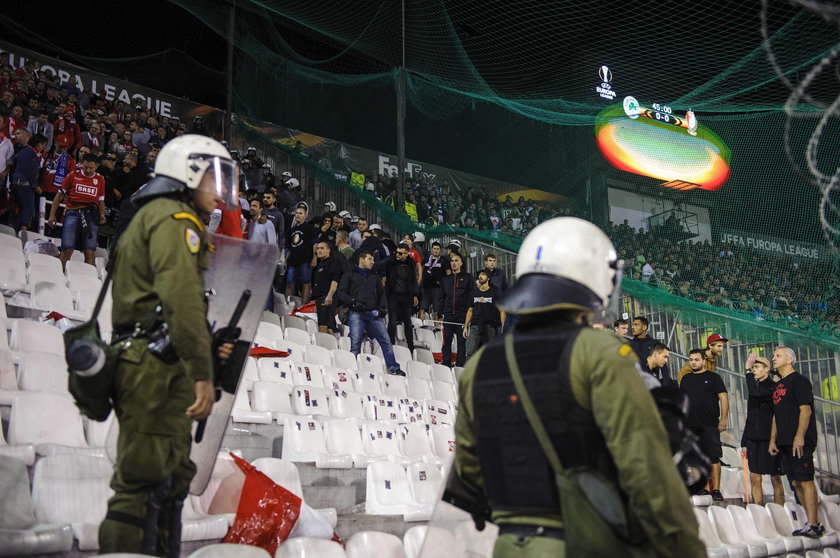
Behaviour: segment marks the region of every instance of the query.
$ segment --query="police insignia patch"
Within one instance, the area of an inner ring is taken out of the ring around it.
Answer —
[[[628,344],[622,344],[619,349],[619,355],[623,357],[627,356],[633,351],[632,347]]]
[[[187,247],[191,254],[197,254],[200,249],[200,238],[197,232],[192,229],[187,228],[185,232],[185,239]]]

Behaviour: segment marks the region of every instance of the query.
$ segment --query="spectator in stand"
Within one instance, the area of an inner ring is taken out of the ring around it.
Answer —
[[[60,259],[64,267],[75,249],[83,252],[86,263],[94,265],[98,236],[98,226],[105,223],[105,178],[96,171],[99,161],[96,155],[89,153],[82,159],[82,169],[74,171],[65,178],[59,191],[53,201],[48,220],[49,226],[54,226],[56,219],[56,211],[61,202],[66,200],[66,205],[61,236]]]
[[[728,395],[723,381],[719,375],[704,368],[704,351],[700,349],[692,349],[689,353],[689,365],[692,373],[686,375],[680,384],[680,389],[688,396],[689,406],[687,425],[697,434],[701,448],[712,463],[712,471],[710,480],[711,494],[714,501],[722,501],[723,497],[720,491],[720,481],[721,471],[720,459],[722,452],[720,433],[726,430],[729,406]],[[705,490],[699,494],[708,494]]]
[[[446,274],[450,273],[449,260],[441,254],[442,248],[438,241],[433,241],[431,248],[431,254],[423,266],[423,278],[421,284],[421,302],[419,310],[419,316],[421,320],[425,320],[428,311],[433,320],[437,320],[442,317],[443,303],[443,296],[441,288],[441,281]]]
[[[507,290],[508,286],[506,275],[502,270],[497,268],[497,258],[495,254],[490,253],[485,256],[484,263],[484,268],[487,272],[492,284],[497,289],[499,296]]]
[[[349,233],[351,229],[350,223],[351,215],[349,211],[343,210],[337,215],[337,219],[334,219],[334,229],[338,232],[339,230],[343,230]]]
[[[106,149],[106,141],[101,132],[101,125],[97,122],[91,122],[89,129],[82,134],[82,145],[88,146],[92,149],[101,150]]]
[[[631,331],[633,336],[630,342],[640,361],[646,359],[649,355],[651,349],[658,341],[648,336],[649,320],[643,316],[633,318]]]
[[[349,241],[350,245],[354,250],[358,250],[361,246],[362,242],[362,235],[368,228],[368,222],[366,218],[360,217],[358,220],[356,229],[349,233]]]
[[[629,329],[629,325],[626,319],[617,319],[613,324],[613,329],[616,334],[625,339],[629,339],[628,334]]]
[[[333,333],[336,329],[335,316],[337,301],[335,295],[342,276],[349,266],[342,258],[340,254],[334,254],[332,246],[329,242],[320,241],[315,244],[315,251],[318,263],[313,273],[312,288],[312,297],[316,304],[316,311],[319,331],[323,333]]]
[[[214,210],[210,217],[208,228],[210,232],[234,238],[243,238],[243,231],[245,224],[245,220],[241,208],[237,207],[229,208],[224,202],[220,202],[218,207]]]
[[[61,111],[53,123],[54,131],[55,135],[65,135],[68,139],[71,152],[75,152],[82,144],[82,139],[81,130],[76,121],[73,109],[62,103],[57,109]]]
[[[416,279],[416,269],[413,261],[409,256],[409,246],[403,243],[399,245],[393,254],[377,264],[374,268],[380,268],[384,270],[388,307],[388,333],[392,346],[395,342],[397,323],[403,323],[407,346],[410,351],[414,351],[413,332],[411,317],[413,307],[418,304],[418,291]]]
[[[387,305],[385,290],[377,274],[373,272],[374,258],[370,252],[364,252],[358,255],[358,263],[353,269],[342,276],[337,293],[339,302],[350,309],[348,322],[350,328],[351,352],[356,355],[360,354],[363,337],[366,333],[379,343],[389,374],[405,376],[395,358],[392,346],[388,337],[383,319]]]
[[[40,160],[40,152],[46,141],[44,137],[37,134],[31,137],[25,127],[15,130],[16,150],[14,158],[15,164],[10,183],[12,192],[16,199],[19,210],[15,227],[17,231],[28,230],[35,212],[35,195],[41,193],[38,179]]]
[[[353,248],[349,244],[349,233],[345,230],[339,230],[336,235],[336,246],[340,253],[349,261],[353,253]]]
[[[776,371],[781,377],[773,392],[773,416],[769,446],[770,455],[780,455],[785,474],[793,483],[797,498],[805,509],[807,522],[804,528],[793,532],[793,536],[821,537],[825,532],[825,528],[820,524],[818,514],[818,496],[814,479],[814,466],[813,455],[817,442],[817,433],[814,412],[813,388],[810,381],[793,368],[797,357],[790,347],[778,347],[773,354],[773,365]]]
[[[122,200],[127,199],[137,191],[141,186],[147,182],[148,176],[143,171],[138,168],[138,159],[136,155],[132,153],[127,153],[123,159],[121,168],[113,175],[112,182],[114,186],[114,195],[117,200]]]
[[[76,169],[76,161],[68,152],[69,143],[68,138],[64,135],[58,135],[55,141],[55,149],[53,153],[47,156],[42,169],[40,182],[42,194],[52,199],[58,191],[65,177]]]
[[[670,352],[667,346],[657,342],[651,346],[650,351],[647,357],[640,360],[640,365],[642,370],[654,376],[660,383],[663,387],[677,387],[676,382],[669,376],[668,369],[668,364]]]
[[[251,216],[248,228],[248,239],[252,241],[273,244],[277,243],[276,233],[274,224],[267,216],[263,214],[262,201],[256,197],[250,203],[250,212]]]
[[[335,246],[335,232],[332,227],[332,212],[327,212],[320,217],[320,223],[314,221],[313,224],[319,229],[316,238],[316,242],[324,241],[328,242],[331,246]]]
[[[319,231],[310,223],[306,221],[307,209],[305,204],[300,204],[295,211],[295,216],[290,229],[286,244],[289,251],[287,259],[286,296],[293,296],[297,290],[297,286],[300,282],[300,295],[304,305],[310,300],[311,288],[311,279],[312,269],[317,262],[313,246]]]
[[[140,125],[140,123],[136,120],[131,120],[129,123],[129,128],[131,143],[136,146],[140,146],[148,143],[151,137],[150,131],[146,128]]]
[[[501,292],[491,283],[490,275],[485,268],[478,273],[476,284],[472,289],[470,296],[470,305],[466,314],[463,331],[463,335],[466,340],[466,355],[467,359],[483,345],[492,341],[500,333],[505,321],[505,312],[495,305]]]
[[[278,248],[282,253],[285,248],[285,217],[282,211],[276,205],[276,194],[269,190],[263,193],[263,213],[274,225]]]
[[[22,128],[27,129],[27,122],[23,113],[23,107],[20,105],[15,105],[12,109],[8,121],[10,135],[13,135],[15,131]]]
[[[772,428],[773,408],[772,396],[775,389],[777,380],[770,375],[770,361],[752,352],[747,359],[746,382],[748,394],[747,413],[741,442],[742,454],[747,457],[750,474],[751,493],[755,504],[764,505],[762,482],[762,475],[770,475],[773,492],[773,499],[776,504],[783,506],[785,499],[781,476],[783,474],[780,457],[769,454],[769,442]]]
[[[44,149],[45,152],[49,152],[53,147],[54,139],[54,126],[48,120],[49,114],[44,110],[39,110],[36,118],[30,119],[27,124],[27,129],[31,135],[39,134],[45,137],[46,141]]]
[[[442,364],[452,367],[452,340],[453,336],[457,337],[457,355],[455,366],[463,366],[466,359],[466,340],[463,334],[466,315],[471,302],[470,295],[473,285],[472,277],[463,270],[463,260],[459,253],[451,252],[449,258],[451,273],[441,280],[441,287],[444,298],[443,320],[444,324],[442,346]]]
[[[707,339],[707,344],[704,350],[704,365],[705,369],[712,372],[716,372],[717,366],[717,359],[721,357],[723,353],[726,344],[729,340],[723,337],[719,334],[712,334]],[[693,371],[687,362],[679,372],[677,381],[681,382],[683,377]]]

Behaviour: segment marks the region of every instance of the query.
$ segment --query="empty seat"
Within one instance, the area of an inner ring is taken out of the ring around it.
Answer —
[[[95,266],[84,262],[74,261],[68,261],[65,267],[66,274],[70,276],[71,274],[76,275],[85,275],[98,278],[98,273]]]
[[[804,548],[802,537],[784,536],[778,533],[769,512],[764,506],[760,506],[756,504],[749,504],[746,509],[747,513],[752,517],[754,526],[759,535],[765,538],[772,539],[778,538],[784,543],[786,552],[797,552]]]
[[[408,465],[406,472],[412,503],[418,506],[418,510],[404,515],[407,521],[426,520],[430,519],[435,505],[440,499],[443,486],[443,477],[439,468],[431,463],[417,462]]]
[[[358,370],[358,363],[355,355],[348,350],[342,350],[340,349],[332,352],[333,366],[343,369],[352,370]]]
[[[414,360],[430,365],[435,364],[434,355],[430,350],[417,347],[415,347],[414,352]]]
[[[284,460],[295,462],[315,462],[327,453],[323,431],[320,423],[312,417],[299,417],[285,420],[282,444],[282,456]]]
[[[393,350],[395,358],[400,365],[403,370],[407,367],[409,362],[412,361],[412,354],[410,350],[406,347],[398,345],[392,345]]]
[[[382,394],[382,387],[380,383],[380,378],[381,374],[376,372],[367,370],[365,371],[360,370],[356,373],[355,380],[356,386],[359,392],[367,394],[379,395]]]
[[[68,372],[65,357],[51,353],[39,352],[25,352],[22,357],[19,367],[19,386],[21,390],[45,391],[68,394]]]
[[[295,413],[299,415],[324,415],[329,416],[330,411],[328,401],[331,391],[324,388],[304,385],[294,385],[292,392],[292,407]]]
[[[183,542],[221,539],[226,535],[229,527],[228,521],[224,516],[216,515],[209,515],[197,509],[193,506],[193,499],[188,497],[184,501],[182,512],[182,528],[181,539]]]
[[[285,459],[280,459],[269,457],[264,457],[253,460],[251,464],[256,468],[267,476],[275,483],[302,499],[303,497],[302,484],[297,466],[291,461]]]
[[[309,557],[328,558],[346,558],[345,552],[340,544],[331,540],[311,537],[294,537],[288,539],[280,545],[276,553],[276,558],[305,558]]]
[[[85,429],[85,434],[88,445],[92,448],[106,448],[108,441],[110,430],[113,425],[117,430],[119,426],[115,426],[116,416],[114,412],[111,412],[105,421],[100,421],[88,420]]]
[[[240,383],[241,388],[247,390],[251,390],[254,382],[259,380],[258,363],[258,359],[251,357],[247,357],[244,366],[241,376]]]
[[[69,522],[78,541],[80,550],[98,550],[98,530],[107,510],[107,503],[113,492],[109,486],[114,467],[108,459],[83,455],[61,454],[44,457],[36,463],[33,478],[33,500],[36,517],[42,522],[47,523]]]
[[[488,522],[482,531],[477,531],[473,519],[467,519],[457,523],[454,533],[456,544],[463,548],[469,549],[467,555],[484,556],[492,556],[495,543],[498,537],[499,530],[498,526]]]
[[[294,385],[294,361],[284,358],[275,358],[261,357],[257,362],[259,380]]]
[[[430,436],[432,441],[432,448],[435,455],[443,461],[444,465],[448,465],[454,455],[455,447],[455,439],[454,428],[452,425],[444,424],[442,425],[434,425],[429,427]]]
[[[64,283],[59,283],[44,281],[39,281],[32,286],[31,302],[33,307],[45,311],[56,311],[63,314],[72,314],[75,308],[71,291]]]
[[[332,395],[329,399],[330,415],[337,418],[346,418],[359,420],[364,418],[364,409],[361,395],[355,392],[342,389],[334,389]]]
[[[33,321],[18,319],[13,322],[9,344],[12,351],[18,351],[49,352],[64,357],[64,342],[61,330],[52,325]]]
[[[323,429],[327,452],[332,456],[344,459],[349,456],[353,466],[357,468],[363,468],[367,466],[368,462],[361,436],[358,426],[351,420],[346,419],[342,420],[329,420],[324,423]],[[324,465],[316,462],[319,467]]]
[[[407,396],[416,399],[430,399],[434,398],[432,391],[430,382],[426,380],[409,377],[406,382]]]
[[[458,366],[453,366],[452,370],[456,380],[456,384],[464,370],[464,367]]]
[[[432,400],[424,400],[423,405],[423,421],[429,425],[450,424],[454,424],[455,420],[448,403],[444,401]]]
[[[396,428],[380,421],[367,421],[362,426],[362,438],[366,453],[370,459],[375,460],[386,459],[399,464],[404,465],[417,460],[416,458],[407,458],[401,454],[398,439],[398,434]]]
[[[0,392],[5,393],[18,391],[19,387],[17,382],[16,373],[13,355],[8,349],[8,345],[2,346],[7,342],[3,328],[3,321],[0,317]],[[9,399],[5,402],[0,397],[0,404],[5,405],[11,405],[11,398],[18,394],[14,393],[9,393]]]
[[[8,230],[10,227],[4,225],[0,225],[0,246],[6,247],[14,249],[23,254],[23,245],[20,239],[15,234],[12,228],[10,234]]]
[[[768,556],[768,549],[762,540],[747,538],[745,533],[739,531],[732,517],[724,507],[712,506],[708,508],[710,520],[722,542],[735,547],[746,545],[748,552],[749,558],[760,558]]]
[[[412,527],[406,531],[403,540],[407,558],[414,558],[440,556],[464,556],[465,549],[458,545],[453,535],[445,529],[435,526],[420,525]]]
[[[380,383],[384,395],[395,397],[407,397],[407,381],[405,377],[393,375],[383,375],[381,378]]]
[[[458,397],[457,394],[457,386],[453,383],[445,381],[432,381],[431,384],[434,398],[441,401],[452,402],[457,402]]]
[[[734,547],[723,543],[714,528],[706,512],[695,507],[693,510],[699,526],[699,537],[706,547],[707,555],[710,558],[749,558],[748,552],[745,545]]]
[[[269,349],[276,350],[280,350],[280,346],[279,346],[282,341],[277,339],[273,337],[264,337],[260,335],[255,335],[253,342],[253,347],[263,347]]]
[[[840,506],[823,500],[819,504],[819,513],[821,521],[833,530],[840,531]]]
[[[4,456],[17,459],[19,460],[27,466],[33,465],[35,461],[35,446],[30,443],[10,445],[7,443],[3,435],[2,428],[0,428],[0,456]],[[0,526],[2,523],[2,519],[0,519]],[[0,555],[2,555],[2,550],[0,550]]]
[[[104,457],[104,449],[89,448],[85,439],[81,415],[70,397],[46,392],[22,392],[13,400],[9,424],[9,443],[14,444],[34,444],[38,455],[48,455],[56,453],[83,453]]]
[[[265,321],[261,321],[258,325],[257,330],[255,335],[278,342],[285,338],[283,328],[278,324]]]
[[[733,521],[737,532],[743,541],[760,541],[765,545],[769,556],[781,554],[787,551],[785,542],[780,536],[770,537],[766,537],[760,534],[757,529],[751,513],[744,508],[730,504],[726,509]]]
[[[408,363],[406,371],[408,378],[418,379],[422,380],[431,381],[431,369],[430,365],[425,363],[413,360]]]
[[[799,529],[804,528],[807,523],[807,517],[803,507],[795,502],[785,502],[783,508],[791,519],[794,529]],[[819,540],[821,546],[833,546],[837,544],[840,536],[837,532],[831,530],[827,530]]]
[[[318,332],[313,335],[313,339],[315,344],[328,350],[333,351],[338,349],[338,342],[335,336],[328,333]]]
[[[793,531],[798,528],[792,521],[786,510],[781,506],[772,502],[765,503],[765,508],[772,520],[777,532],[784,537],[791,537]],[[820,540],[806,537],[795,537],[802,541],[804,550],[819,548],[821,545]]]
[[[25,463],[0,453],[0,521],[0,556],[18,556],[64,552],[70,552],[73,545],[73,531],[66,519],[54,524],[48,523],[40,523],[35,514],[30,488],[29,476]]]
[[[273,558],[267,550],[258,547],[244,544],[220,543],[203,546],[188,556],[188,558]]]
[[[433,462],[433,452],[431,446],[431,440],[428,434],[428,430],[427,425],[420,423],[408,423],[399,425],[399,445],[401,454],[409,458],[421,459],[429,462]]]
[[[432,380],[445,382],[454,383],[454,376],[452,370],[448,367],[441,364],[435,364],[431,366],[431,372]]]
[[[288,353],[288,357],[287,358],[296,362],[306,362],[305,350],[304,346],[284,339],[279,341],[275,349]]]
[[[338,349],[343,351],[350,352],[351,350],[351,341],[349,337],[345,335],[338,338]]]
[[[272,382],[259,381],[254,383],[252,388],[253,402],[252,410],[260,412],[270,412],[273,419],[282,425],[286,418],[290,418],[295,414],[291,404],[290,395],[292,385]]]
[[[214,498],[224,479],[233,475],[242,477],[244,480],[244,473],[240,470],[231,457],[229,452],[219,452],[216,457],[210,478],[204,491],[200,496],[191,495],[190,498],[193,499],[193,505],[195,509],[209,515],[211,510]],[[235,505],[232,501],[228,513],[218,513],[211,514],[224,517],[230,526],[235,518]],[[231,453],[235,453],[240,458],[242,453],[239,449]]]
[[[0,243],[0,261],[20,263],[25,265],[26,261],[23,251],[18,247],[16,248]]]
[[[45,265],[41,263],[30,264],[27,270],[27,284],[30,289],[39,282],[47,282],[62,285],[66,285],[66,277],[61,270],[60,263],[57,268],[51,265]]]
[[[406,418],[398,398],[381,395],[372,394],[368,394],[363,402],[365,409],[365,415],[369,420],[378,421],[389,421],[397,423],[406,422]]]
[[[67,285],[71,291],[75,292],[83,290],[91,290],[98,291],[102,288],[102,283],[96,275],[80,274],[67,274]]]
[[[62,264],[59,258],[55,256],[36,252],[29,252],[31,253],[25,254],[27,262],[30,267],[34,265],[42,266],[46,268],[51,268],[59,271],[63,274]]]
[[[360,353],[357,358],[360,371],[368,371],[378,373],[382,373],[385,371],[383,361],[378,356],[364,353]]]
[[[233,422],[243,423],[264,424],[271,424],[273,421],[272,413],[268,411],[256,411],[252,409],[249,399],[247,390],[241,385],[234,397],[234,401],[231,412],[231,418]]]
[[[285,315],[281,317],[281,321],[283,325],[284,331],[291,329],[297,329],[306,332],[307,330],[306,324],[304,319],[296,316]]]
[[[387,461],[377,461],[368,465],[366,475],[366,492],[365,513],[372,515],[401,515],[413,511],[414,507],[411,502],[411,496],[405,471],[401,465]]]
[[[323,380],[325,387],[348,391],[356,391],[356,387],[355,380],[356,374],[350,371],[343,369],[336,368],[332,366],[322,366],[323,375]]]
[[[0,268],[0,290],[7,291],[19,291],[26,288],[27,280],[27,274],[25,264],[19,261],[4,261],[4,263]]]
[[[283,337],[287,340],[300,345],[305,346],[311,345],[312,343],[309,333],[304,329],[289,328],[284,331],[284,335]]]
[[[406,558],[402,542],[397,536],[392,534],[378,531],[361,531],[353,534],[347,542],[345,550],[347,558]]]
[[[316,345],[310,345],[306,347],[306,361],[310,363],[328,366],[332,366],[333,362],[332,357],[329,350]]]
[[[303,385],[321,388],[325,387],[322,369],[320,365],[309,363],[299,363],[294,365],[294,369],[293,378],[295,385]]]
[[[409,397],[400,399],[400,404],[402,407],[405,418],[405,422],[410,423],[419,422],[423,422],[423,401],[425,400]]]

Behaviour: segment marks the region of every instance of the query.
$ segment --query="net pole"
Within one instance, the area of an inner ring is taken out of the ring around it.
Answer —
[[[231,121],[233,113],[233,68],[234,46],[235,22],[235,3],[229,9],[227,40],[226,81],[226,112],[223,127],[223,133],[225,141],[230,142],[231,128]]]
[[[401,5],[401,43],[402,51],[401,64],[398,72],[396,89],[397,99],[397,142],[398,174],[397,191],[395,197],[395,211],[399,213],[405,213],[405,207],[404,193],[405,189],[405,169],[406,165],[405,146],[405,125],[406,107],[405,92],[406,88],[405,75],[405,0],[402,0]]]

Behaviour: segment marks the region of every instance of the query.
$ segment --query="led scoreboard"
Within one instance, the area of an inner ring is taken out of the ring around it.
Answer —
[[[663,186],[680,190],[696,189],[717,190],[723,186],[730,174],[731,151],[719,136],[698,122],[696,115],[690,110],[681,115],[669,105],[653,102],[648,106],[644,106],[632,96],[625,96],[620,103],[611,104],[597,115],[595,121],[596,142],[600,151],[613,166],[624,171],[661,180]],[[599,72],[601,76],[606,75],[602,68]]]

